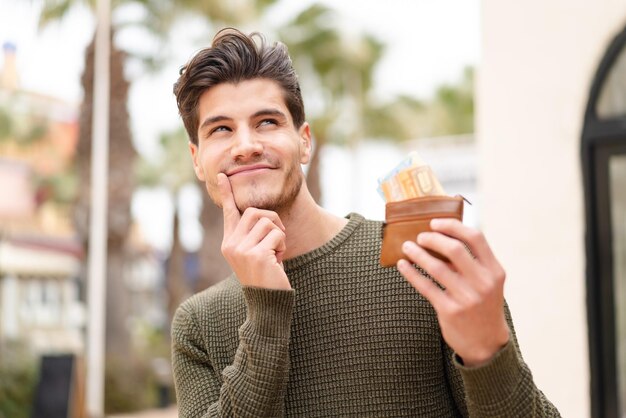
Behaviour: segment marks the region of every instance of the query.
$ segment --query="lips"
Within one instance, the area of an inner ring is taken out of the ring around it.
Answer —
[[[230,170],[225,173],[229,177],[240,173],[244,173],[258,170],[267,169],[273,169],[272,165],[266,164],[253,164],[251,165],[239,166]]]

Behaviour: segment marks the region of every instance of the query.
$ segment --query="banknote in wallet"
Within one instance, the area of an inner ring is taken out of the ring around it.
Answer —
[[[406,257],[401,248],[405,241],[415,241],[419,233],[430,231],[430,221],[435,218],[454,218],[462,221],[464,201],[463,196],[448,196],[441,185],[430,166],[426,165],[416,153],[412,153],[379,181],[379,192],[386,202],[380,262],[382,266],[387,267],[395,266],[398,260]],[[444,256],[432,251],[428,251],[434,256],[443,260],[447,260]]]

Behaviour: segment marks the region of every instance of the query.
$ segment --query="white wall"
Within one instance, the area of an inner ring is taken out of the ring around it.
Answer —
[[[566,417],[588,417],[590,408],[588,350],[585,296],[584,214],[582,176],[579,155],[583,118],[589,88],[598,65],[609,43],[626,22],[626,2],[613,0],[529,0],[522,2],[482,0],[482,53],[477,90],[477,132],[479,144],[479,188],[482,200],[481,224],[494,250],[507,270],[506,296],[510,304],[522,350],[538,385]]]

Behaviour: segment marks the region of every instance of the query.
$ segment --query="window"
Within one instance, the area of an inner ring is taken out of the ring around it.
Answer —
[[[613,254],[613,279],[615,314],[616,347],[617,365],[617,392],[620,408],[620,417],[626,417],[626,153],[617,155],[611,155],[608,162],[611,222],[611,226]]]

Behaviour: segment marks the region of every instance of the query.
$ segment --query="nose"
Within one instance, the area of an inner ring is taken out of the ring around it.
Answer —
[[[254,133],[248,129],[239,129],[233,136],[233,142],[231,148],[231,156],[235,159],[246,159],[251,157],[255,157],[262,154],[263,150],[263,146]]]

